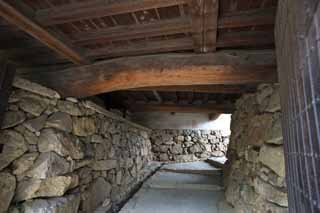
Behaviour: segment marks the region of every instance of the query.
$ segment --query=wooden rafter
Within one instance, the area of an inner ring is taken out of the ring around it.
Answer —
[[[102,62],[85,66],[72,68],[51,73],[41,73],[31,76],[32,79],[57,90],[65,96],[70,96],[83,97],[108,92],[135,88],[155,86],[194,85],[205,85],[228,84],[239,85],[243,84],[266,83],[277,82],[276,66],[274,53],[269,51],[239,51],[241,52],[234,51],[230,52],[220,52],[209,54],[169,54],[133,57],[121,58]]]
[[[71,61],[77,64],[88,64],[88,60],[69,42],[64,39],[58,37],[52,33],[42,27],[33,20],[25,15],[23,12],[19,11],[14,7],[5,1],[1,0],[0,3],[0,16],[6,20],[10,23],[13,24],[25,32],[32,36],[46,45],[61,55],[67,58]]]

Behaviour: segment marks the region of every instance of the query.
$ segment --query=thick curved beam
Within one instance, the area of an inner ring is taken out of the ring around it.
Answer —
[[[46,85],[57,90],[64,96],[84,97],[114,91],[145,87],[166,86],[193,85],[220,85],[218,84],[239,85],[257,83],[266,83],[277,82],[277,76],[275,58],[273,51],[242,51],[220,52],[208,54],[169,54],[122,58],[106,61],[90,65],[72,68],[54,72],[34,73],[31,79]]]

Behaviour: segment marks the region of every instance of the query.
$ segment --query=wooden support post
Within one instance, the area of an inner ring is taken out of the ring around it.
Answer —
[[[5,58],[0,58],[0,128],[1,126],[4,118],[4,114],[6,111],[8,101],[11,90],[12,84],[14,77],[15,73],[15,69],[12,64],[8,63]]]

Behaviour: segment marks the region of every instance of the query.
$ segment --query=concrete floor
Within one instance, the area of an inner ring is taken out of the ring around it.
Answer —
[[[122,209],[119,213],[233,213],[233,209],[224,202],[224,194],[222,184],[222,175],[220,170],[215,168],[204,162],[195,162],[197,163],[177,164],[166,165],[146,182],[145,182],[143,186],[134,196]],[[209,171],[211,171],[213,175],[204,175],[203,170],[205,174]]]

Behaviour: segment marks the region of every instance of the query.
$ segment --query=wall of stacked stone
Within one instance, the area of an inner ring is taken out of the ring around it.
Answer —
[[[235,206],[238,212],[268,212],[277,213],[288,212],[287,208],[288,204],[285,179],[285,168],[283,146],[281,123],[281,114],[279,93],[279,89],[278,85],[259,85],[257,93],[245,95],[236,102],[236,111],[232,116],[230,145],[227,154],[228,160],[224,169],[226,193],[226,200]]]
[[[226,155],[227,148],[229,141],[229,136],[223,135],[222,131],[206,130],[174,130],[169,129],[165,130],[154,130],[151,135],[152,150],[154,154],[154,160],[158,161],[167,162],[184,162],[202,160],[207,159],[212,156],[217,157],[221,157]]]
[[[149,163],[152,159],[151,146],[148,129],[116,116],[89,101],[79,101],[73,98],[61,99],[59,93],[22,79],[15,79],[14,88],[10,98],[9,104],[0,135],[0,212],[45,212],[71,213],[76,212],[93,213],[98,207],[105,209],[114,208],[128,196],[131,190],[147,176],[153,168]]]

